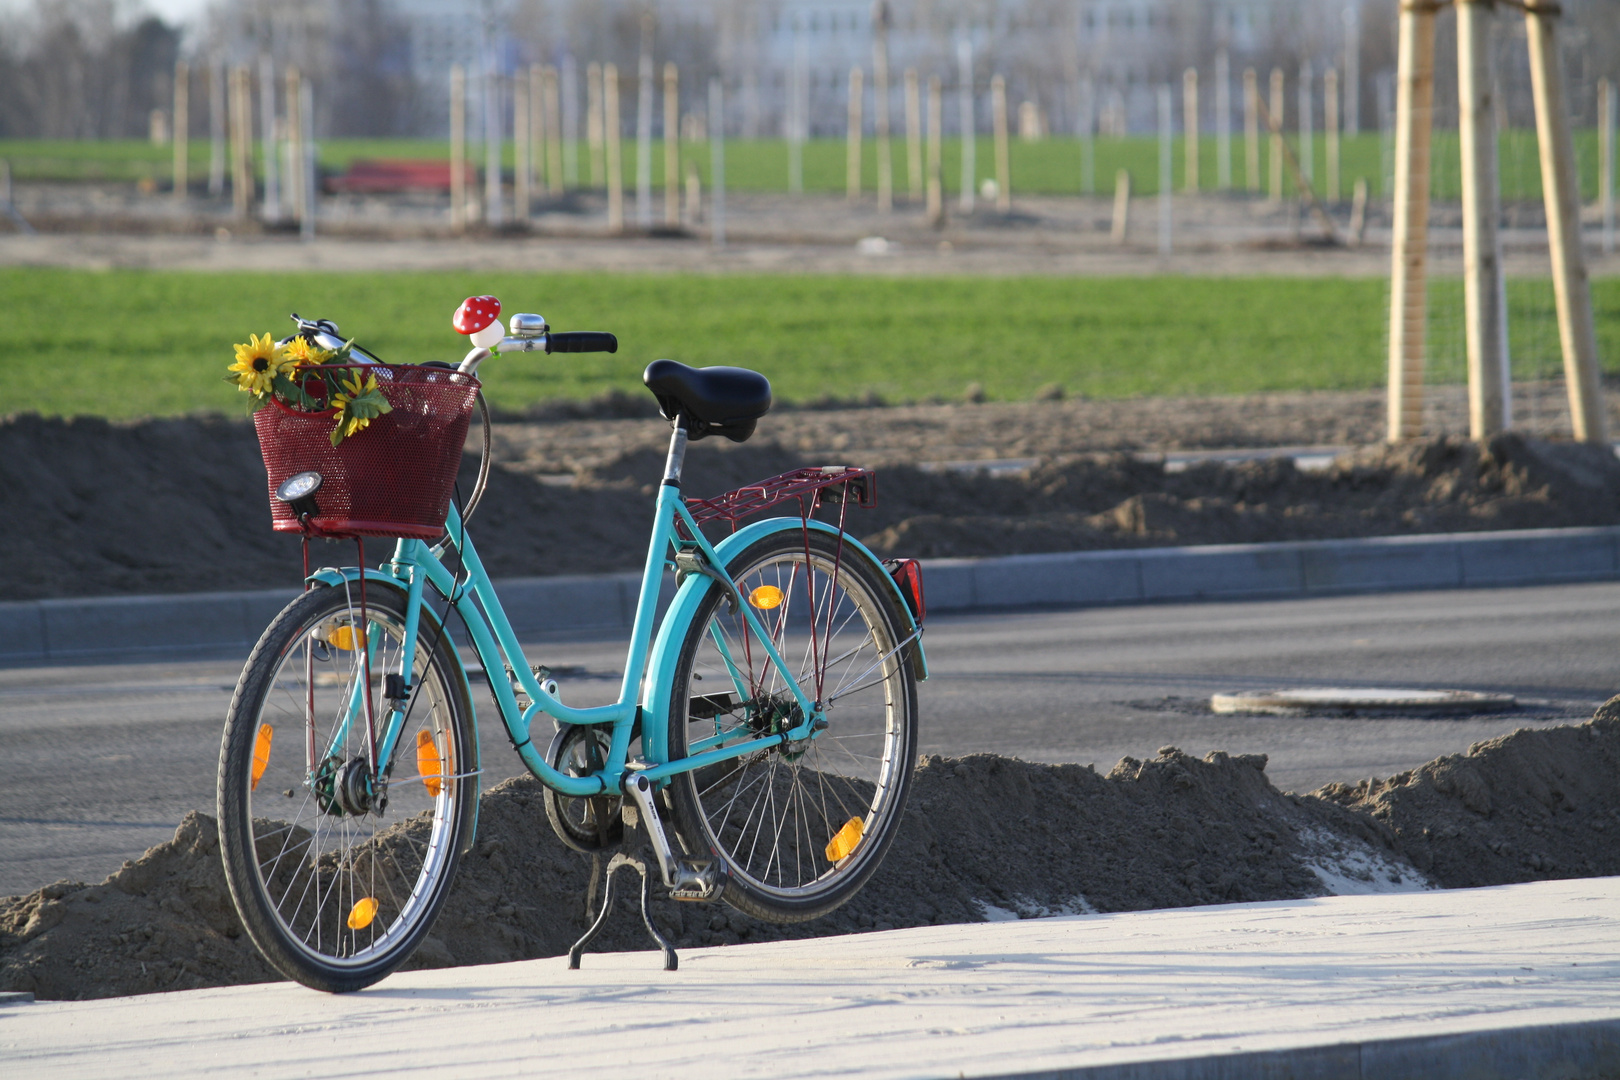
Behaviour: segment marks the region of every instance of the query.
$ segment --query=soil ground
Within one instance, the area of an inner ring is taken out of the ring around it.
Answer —
[[[853,513],[850,529],[884,555],[952,556],[1620,523],[1620,463],[1606,449],[1504,435],[1483,447],[1450,435],[1391,448],[1375,442],[1383,424],[1381,394],[1321,393],[1218,398],[963,404],[789,410],[766,418],[754,440],[740,446],[713,439],[692,445],[685,490],[702,498],[803,465],[856,464],[879,469],[878,506]],[[189,418],[120,423],[23,415],[0,421],[0,539],[16,557],[11,599],[266,588],[296,580],[298,541],[268,530],[266,481],[251,426],[243,421]],[[640,398],[617,396],[541,419],[505,420],[494,425],[495,469],[473,528],[489,571],[497,577],[616,571],[639,568],[668,428]],[[1324,445],[1366,447],[1344,452],[1323,469],[1300,470],[1291,456],[1187,463],[1173,452]],[[1437,424],[1456,419],[1463,402],[1436,395]],[[463,462],[461,492],[472,491],[477,450]],[[315,553],[321,563],[347,556]]]
[[[855,898],[829,917],[787,928],[765,924],[723,906],[673,903],[656,888],[651,915],[678,947],[822,936],[903,927],[1086,911],[1119,911],[1439,886],[1448,888],[1620,873],[1620,850],[1608,833],[1620,828],[1620,698],[1580,725],[1516,732],[1386,779],[1331,785],[1307,796],[1281,793],[1265,777],[1266,757],[1212,753],[1200,760],[1166,746],[1151,760],[1122,759],[1106,776],[1080,765],[1041,765],[989,755],[920,760],[903,829],[877,875]],[[214,819],[193,812],[174,835],[97,885],[61,881],[25,896],[0,899],[0,990],[24,990],[49,999],[83,999],[275,979],[242,931],[225,888]],[[432,935],[410,963],[417,968],[498,962],[561,954],[585,930],[590,861],[566,849],[545,829],[538,782],[515,777],[483,795],[478,838]],[[649,948],[626,887],[597,949]]]

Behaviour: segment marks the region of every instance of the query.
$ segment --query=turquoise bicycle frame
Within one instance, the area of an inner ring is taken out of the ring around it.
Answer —
[[[398,674],[409,686],[419,642],[420,614],[428,585],[465,621],[474,652],[483,666],[509,737],[528,770],[549,787],[570,798],[617,794],[628,769],[629,746],[639,718],[643,754],[633,770],[657,784],[679,774],[788,742],[814,738],[820,729],[821,705],[809,699],[750,604],[739,605],[747,626],[794,697],[804,718],[789,731],[727,743],[722,736],[693,748],[699,751],[672,763],[668,757],[669,702],[681,644],[704,596],[713,588],[736,590],[724,568],[735,552],[776,531],[810,529],[838,535],[838,529],[809,517],[771,517],[741,528],[714,546],[702,533],[674,483],[666,482],[658,490],[655,520],[617,702],[589,708],[571,708],[544,687],[529,666],[457,508],[452,504],[440,550],[420,540],[400,539],[390,561],[379,568],[326,568],[309,575],[310,583],[337,587],[363,579],[407,592],[407,615]],[[544,714],[563,724],[611,726],[610,750],[601,771],[577,777],[556,770],[535,748],[528,729]],[[708,570],[688,575],[659,624],[656,610],[664,571],[674,568],[672,553],[694,552]],[[916,623],[893,580],[885,573],[881,576],[893,589],[897,608],[909,621],[909,660],[923,679],[927,670]],[[378,764],[391,761],[405,717],[398,707],[387,714],[376,739]],[[339,745],[364,709],[358,686],[332,744]],[[881,565],[872,552],[846,533],[842,537],[851,557]],[[462,573],[453,576],[438,555],[444,545],[459,551]],[[749,692],[734,668],[740,698]],[[516,700],[519,691],[531,700],[526,709]],[[463,680],[467,676],[457,651],[453,650]]]

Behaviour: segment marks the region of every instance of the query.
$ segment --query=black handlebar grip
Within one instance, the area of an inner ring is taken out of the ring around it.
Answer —
[[[618,346],[616,336],[610,333],[600,332],[554,332],[547,335],[547,353],[578,353],[597,352],[616,353]]]

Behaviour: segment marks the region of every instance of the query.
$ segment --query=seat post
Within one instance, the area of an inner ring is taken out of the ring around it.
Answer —
[[[688,442],[687,420],[685,412],[679,412],[675,418],[662,484],[680,488],[683,464]]]

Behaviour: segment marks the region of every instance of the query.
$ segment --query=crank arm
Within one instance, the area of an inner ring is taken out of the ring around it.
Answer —
[[[641,773],[631,773],[623,782],[624,790],[634,804],[652,843],[659,865],[663,882],[673,899],[691,901],[709,900],[718,897],[722,885],[718,871],[718,862],[710,862],[701,866],[677,857],[668,839],[654,800],[654,784]]]

